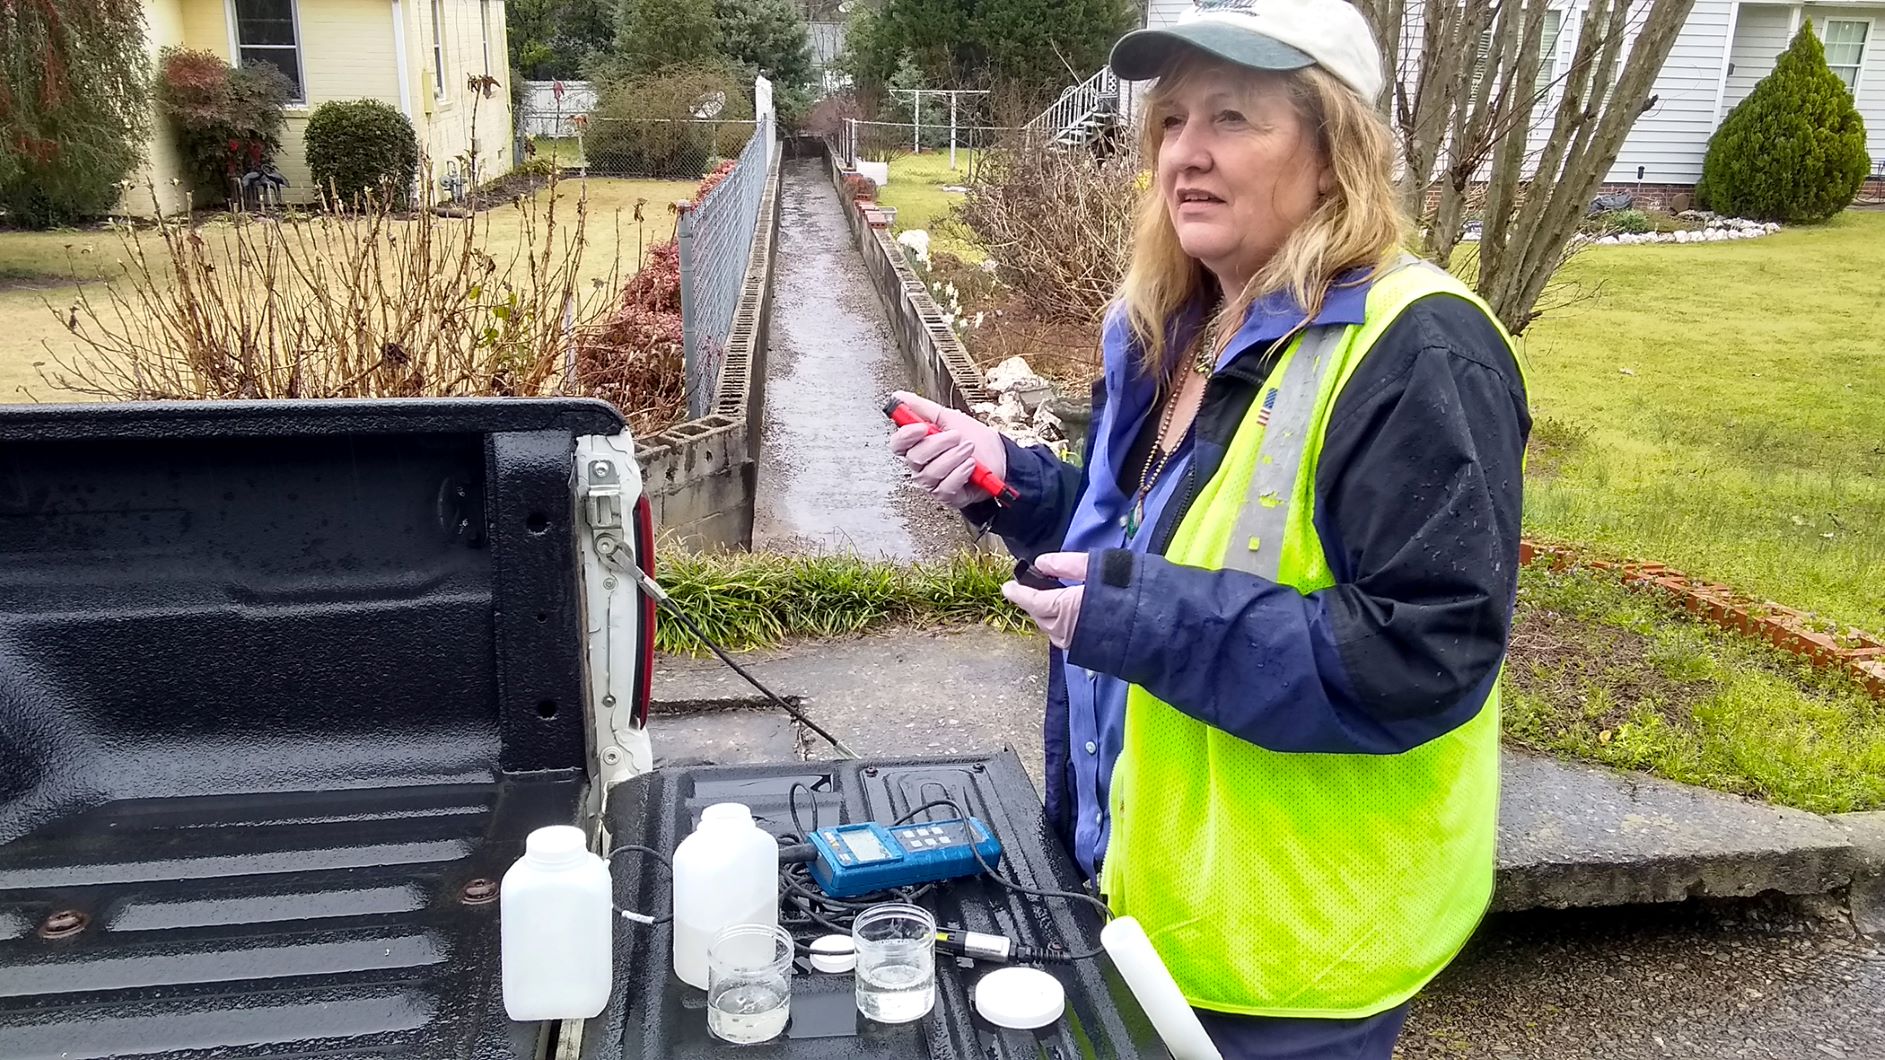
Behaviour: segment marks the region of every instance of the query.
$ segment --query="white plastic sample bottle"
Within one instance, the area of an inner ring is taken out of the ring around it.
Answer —
[[[757,826],[747,805],[724,802],[706,807],[694,832],[680,843],[673,856],[673,962],[676,975],[684,982],[703,990],[708,987],[708,947],[722,929],[735,924],[777,925],[779,894],[778,844],[775,838]]]
[[[588,850],[586,837],[580,828],[563,825],[539,828],[528,835],[525,854],[503,876],[500,894],[502,991],[506,1010],[512,1020],[535,1021],[594,1018],[605,1009],[612,986],[612,899],[609,873],[605,860]]]

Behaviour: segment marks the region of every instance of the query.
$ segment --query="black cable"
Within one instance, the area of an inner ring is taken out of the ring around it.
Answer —
[[[829,743],[846,758],[855,759],[859,756],[833,735],[813,721],[798,708],[772,691],[732,658],[729,654],[703,632],[655,580],[633,563],[619,558],[621,554],[619,550],[610,554],[618,569],[626,573],[652,598],[724,663],[787,714]]]
[[[1100,911],[1103,924],[1109,922],[1114,915],[1109,907],[1090,894],[1037,888],[1024,885],[999,873],[988,863],[970,835],[968,845],[985,875],[1013,892],[1044,899],[1053,898],[1087,903]],[[913,810],[907,817],[937,806],[945,806],[952,810],[957,818],[964,822],[965,831],[971,826],[967,824],[969,817],[953,799],[945,798],[927,803]],[[1086,953],[1064,955],[1066,961],[1095,959],[1104,952],[1103,948]]]
[[[608,862],[612,873],[615,857],[625,851],[636,851],[652,856],[668,869],[671,891],[674,877],[672,864],[668,857],[657,850],[637,844],[619,843],[612,847],[608,856]],[[671,922],[673,918],[671,893],[668,913],[649,919],[649,924],[665,924]],[[631,919],[648,915],[611,906],[619,913],[628,914]]]
[[[819,808],[814,790],[802,781],[794,781],[788,793],[788,809],[794,826],[798,831],[797,839],[809,842],[811,835],[819,829]],[[798,811],[797,794],[802,789],[811,797],[813,827],[809,830],[805,828]]]

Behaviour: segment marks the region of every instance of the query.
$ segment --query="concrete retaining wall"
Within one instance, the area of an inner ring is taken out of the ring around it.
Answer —
[[[945,321],[943,313],[913,269],[876,211],[862,204],[850,203],[842,182],[846,172],[835,158],[827,156],[831,177],[844,204],[844,213],[900,348],[913,371],[923,395],[967,412],[971,404],[992,401],[980,373],[955,333]]]
[[[763,417],[765,372],[777,237],[781,150],[773,152],[741,297],[727,341],[727,351],[711,414],[637,441],[637,454],[658,534],[689,548],[750,548],[753,528],[759,433]]]

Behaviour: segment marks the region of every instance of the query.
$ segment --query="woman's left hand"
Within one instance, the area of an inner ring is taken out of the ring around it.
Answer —
[[[1034,589],[1011,580],[1002,586],[1003,595],[1012,603],[1027,613],[1055,647],[1066,650],[1071,643],[1083,598],[1088,566],[1088,554],[1081,552],[1058,552],[1040,555],[1032,564],[1034,570],[1047,577],[1068,583],[1068,587],[1055,589]]]

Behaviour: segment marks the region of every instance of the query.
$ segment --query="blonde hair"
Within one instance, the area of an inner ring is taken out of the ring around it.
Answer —
[[[1331,75],[1315,66],[1286,74],[1284,83],[1332,178],[1332,188],[1240,292],[1225,292],[1220,316],[1226,341],[1250,304],[1267,295],[1286,290],[1306,311],[1304,323],[1316,316],[1334,276],[1353,268],[1380,269],[1404,244],[1410,228],[1393,181],[1394,143],[1379,112]],[[1142,196],[1129,266],[1116,298],[1143,353],[1142,367],[1156,375],[1167,365],[1167,328],[1174,315],[1198,298],[1212,281],[1202,264],[1183,251],[1154,176]],[[1168,69],[1142,103],[1141,156],[1155,165],[1163,138],[1161,115],[1168,97],[1213,64],[1180,60]]]

